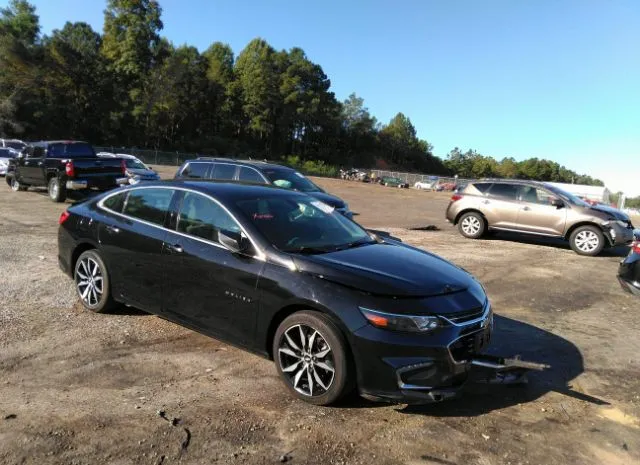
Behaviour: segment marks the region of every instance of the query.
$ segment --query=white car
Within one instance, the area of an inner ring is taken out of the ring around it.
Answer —
[[[432,182],[424,181],[419,181],[414,184],[414,188],[424,190],[429,190],[433,189],[433,184]]]
[[[160,180],[160,176],[150,167],[134,156],[129,154],[103,152],[99,152],[96,156],[104,158],[119,158],[124,160],[126,168],[126,173],[129,178],[129,184],[135,184],[141,181],[155,181]]]
[[[6,176],[10,158],[14,158],[18,155],[17,151],[11,148],[0,148],[0,176]]]

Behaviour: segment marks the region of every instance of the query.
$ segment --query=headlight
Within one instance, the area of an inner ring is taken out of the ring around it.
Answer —
[[[375,327],[397,331],[414,332],[424,332],[433,330],[441,326],[441,322],[439,318],[432,316],[402,315],[385,313],[360,307],[359,309],[365,318]]]
[[[619,226],[623,228],[627,228],[629,226],[627,221],[619,220],[615,220],[613,219],[603,223],[603,225],[608,226],[613,226],[613,224],[617,224]]]

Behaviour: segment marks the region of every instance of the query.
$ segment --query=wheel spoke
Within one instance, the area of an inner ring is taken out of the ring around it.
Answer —
[[[299,352],[303,352],[291,338],[288,333],[286,331],[284,335],[287,340],[287,341],[291,347],[295,350]]]
[[[321,378],[318,374],[317,371],[314,371],[313,374],[315,380],[325,391],[328,390],[329,386],[325,385]]]
[[[308,347],[307,350],[308,353],[312,353],[314,341],[317,334],[318,334],[317,331],[314,330],[309,339],[307,347]]]
[[[293,364],[289,366],[282,369],[283,372],[292,372],[296,370],[297,368],[302,362],[300,359]]]
[[[293,381],[294,381],[293,386],[296,388],[302,376],[306,370],[305,367],[302,367],[296,374]]]
[[[306,338],[304,332],[302,328],[302,325],[300,325],[298,326],[301,340],[301,346],[303,350],[303,352],[306,346]]]
[[[80,264],[80,266],[83,270],[85,275],[84,276],[85,278],[91,275],[90,274],[90,273],[88,269],[87,270],[87,265],[85,261],[81,261]]]
[[[88,278],[88,276],[80,271],[80,268],[78,268],[78,270],[76,272],[77,276],[81,278],[83,280],[87,280]]]
[[[91,292],[91,296],[92,296],[94,301],[94,305],[98,303],[98,299],[95,287],[92,287]]]
[[[307,368],[307,378],[309,389],[309,393],[312,397],[313,395],[313,380],[311,372],[311,368],[309,365]]]
[[[313,354],[316,358],[321,359],[327,356],[331,351],[332,350],[328,347],[324,349],[314,354]]]
[[[81,298],[86,301],[87,301],[87,297],[91,289],[91,287],[89,284],[84,290],[81,295]]]
[[[299,359],[301,359],[301,356],[297,354],[292,350],[288,348],[284,347],[286,348],[280,348],[278,349],[280,353],[283,353],[289,356]]]
[[[334,368],[331,367],[324,362],[317,362],[316,361],[315,366],[323,369],[332,373],[336,372],[335,371]]]

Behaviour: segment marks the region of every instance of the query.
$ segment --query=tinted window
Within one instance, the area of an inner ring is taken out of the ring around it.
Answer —
[[[321,192],[320,188],[314,184],[302,174],[291,169],[283,168],[271,168],[263,170],[270,182],[278,187],[279,187],[297,190],[303,192]]]
[[[11,149],[7,148],[0,148],[0,158],[15,158],[17,154],[17,152]]]
[[[491,187],[491,183],[475,183],[477,184],[473,184],[473,185],[476,189],[482,193],[486,193],[489,188]]]
[[[125,164],[127,168],[134,169],[146,170],[148,168],[138,159],[133,159],[125,158]]]
[[[218,231],[223,230],[235,232],[241,232],[240,227],[226,211],[215,202],[208,198],[199,194],[187,192],[184,197],[182,202],[178,224],[178,231],[187,234],[212,241],[218,242]]]
[[[8,147],[12,148],[19,151],[25,148],[26,144],[24,142],[16,141],[5,141],[5,146]]]
[[[92,146],[86,143],[55,143],[48,145],[48,156],[51,157],[73,158],[88,157],[94,157],[96,156]]]
[[[338,213],[331,207],[313,198],[302,196],[274,196],[238,201],[236,205],[268,241],[281,250],[289,252],[310,253],[322,253],[346,247],[355,242],[369,243],[374,242],[368,234],[359,226]]]
[[[127,192],[124,192],[119,194],[112,196],[106,199],[103,203],[104,207],[121,214]]]
[[[239,180],[247,182],[260,183],[264,184],[265,182],[262,176],[254,169],[246,167],[240,167],[239,174]]]
[[[124,213],[130,216],[159,225],[163,225],[165,217],[170,205],[173,192],[171,189],[150,188],[148,189],[138,189],[130,191],[124,207]]]
[[[498,197],[510,200],[516,200],[518,189],[519,186],[511,184],[494,183],[489,192],[491,196]]]
[[[43,157],[44,151],[43,147],[38,146],[34,146],[29,149],[27,153],[27,158],[38,158]]]
[[[209,163],[189,163],[184,169],[181,174],[181,177],[193,179],[201,179],[205,178],[210,165]]]
[[[236,165],[230,164],[215,163],[213,170],[212,179],[219,180],[233,180],[235,175]]]

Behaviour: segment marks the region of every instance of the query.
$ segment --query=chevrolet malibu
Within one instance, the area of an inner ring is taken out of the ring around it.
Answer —
[[[433,254],[369,232],[319,200],[302,193],[266,186],[198,181],[171,181],[137,185],[103,194],[71,207],[59,219],[59,265],[73,280],[79,297],[86,310],[105,313],[119,304],[132,306],[273,360],[278,373],[288,390],[299,398],[317,405],[329,405],[355,389],[367,399],[408,402],[440,401],[455,395],[467,377],[473,358],[489,341],[493,323],[492,309],[482,286],[470,274]]]

